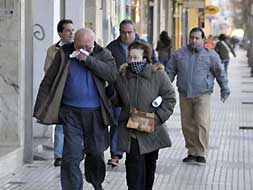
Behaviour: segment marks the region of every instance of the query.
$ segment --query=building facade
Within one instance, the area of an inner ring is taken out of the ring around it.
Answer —
[[[96,34],[96,41],[103,46],[105,46],[119,35],[119,23],[126,18],[132,19],[136,24],[136,32],[144,39],[151,42],[155,47],[161,31],[166,30],[172,39],[174,48],[178,48],[187,43],[187,38],[189,30],[193,27],[198,26],[203,27],[203,1],[161,0],[53,0],[0,0],[0,29],[1,33],[0,42],[0,129],[0,176],[12,171],[25,162],[33,162],[33,143],[34,138],[45,137],[50,139],[52,136],[52,126],[44,126],[37,123],[32,117],[33,106],[40,83],[44,75],[43,69],[47,48],[51,45],[59,40],[56,29],[58,21],[62,18],[72,19],[76,29],[86,26],[92,28]]]

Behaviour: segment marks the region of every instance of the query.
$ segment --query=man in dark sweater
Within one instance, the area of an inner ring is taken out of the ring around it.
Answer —
[[[140,40],[140,39],[139,35],[135,32],[135,29],[133,21],[128,19],[124,19],[126,20],[121,21],[119,29],[120,33],[119,37],[108,44],[106,48],[107,48],[111,51],[113,56],[115,59],[118,70],[119,68],[123,63],[127,63],[128,51],[128,46],[136,40]],[[152,49],[152,63],[156,63],[159,62],[158,58],[155,53],[154,49]]]
[[[122,64],[127,62],[128,51],[128,47],[137,37],[134,30],[134,23],[130,20],[123,20],[120,24],[120,36],[115,40],[110,43],[107,47],[111,52],[113,56],[115,59],[118,70]],[[111,159],[108,160],[108,165],[110,165],[114,167],[118,165],[119,161],[122,157],[123,156],[123,152],[119,151],[117,147],[117,143],[118,139],[117,140],[118,132],[118,118],[121,110],[120,107],[113,107],[113,115],[116,122],[116,125],[111,126],[110,131],[111,140],[110,149]]]

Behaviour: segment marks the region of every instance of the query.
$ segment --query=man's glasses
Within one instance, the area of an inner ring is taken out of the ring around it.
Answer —
[[[120,31],[120,34],[125,35],[129,35],[133,33],[135,31]]]

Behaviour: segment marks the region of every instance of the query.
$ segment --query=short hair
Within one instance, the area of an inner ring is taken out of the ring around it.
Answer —
[[[95,34],[93,30],[89,28],[85,27],[86,28],[81,28],[76,31],[75,34],[75,39],[78,35],[83,34],[87,34],[91,35],[91,36],[95,42]]]
[[[226,36],[225,34],[220,34],[218,38],[220,41],[225,41],[227,37]]]
[[[151,57],[152,53],[152,49],[149,43],[148,43],[143,40],[136,40],[128,46],[128,51],[132,50],[133,49],[139,49],[143,50],[143,58],[145,58],[147,62],[148,63],[152,63]]]
[[[132,20],[128,19],[125,19],[120,22],[120,25],[119,30],[120,28],[120,31],[123,26],[128,24],[133,25],[134,29],[135,28],[134,23]]]
[[[205,34],[203,30],[204,29],[202,29],[199,27],[194,27],[196,28],[192,28],[189,34],[191,35],[191,33],[200,32],[201,32],[201,36],[203,40],[205,38]]]
[[[171,40],[169,36],[168,37],[168,32],[166,31],[162,31],[160,34],[160,41],[167,46],[171,46]]]
[[[61,20],[60,20],[57,26],[57,31],[58,33],[62,33],[64,28],[64,24],[73,24],[72,20],[67,19],[63,19]]]

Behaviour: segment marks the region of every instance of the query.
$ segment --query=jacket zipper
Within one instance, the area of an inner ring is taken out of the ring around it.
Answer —
[[[136,107],[138,104],[138,87],[139,81],[139,77],[137,74],[136,86],[136,90],[135,103]]]

